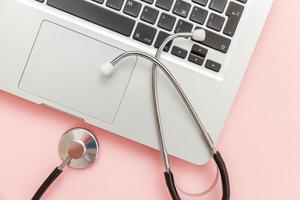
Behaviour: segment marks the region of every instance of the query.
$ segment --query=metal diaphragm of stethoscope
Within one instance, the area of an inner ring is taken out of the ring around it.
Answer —
[[[86,168],[93,164],[97,160],[99,151],[99,145],[97,140],[95,136],[89,131],[85,129],[81,128],[74,128],[67,131],[62,137],[59,144],[59,152],[60,156],[63,161],[60,166],[56,167],[48,177],[43,183],[37,191],[32,198],[32,200],[39,200],[48,188],[56,179],[63,171],[66,165],[68,165],[73,168],[77,168],[79,169]]]
[[[103,64],[100,68],[101,73],[106,76],[110,75],[117,69],[116,65],[123,59],[130,56],[136,56],[145,58],[153,63],[152,72],[152,84],[153,102],[155,109],[155,114],[158,131],[158,137],[165,170],[164,174],[166,183],[173,200],[179,200],[181,199],[177,191],[173,174],[170,167],[169,156],[165,142],[159,107],[159,101],[157,91],[157,67],[163,72],[173,85],[176,90],[180,95],[189,111],[190,112],[210,150],[221,175],[223,193],[222,196],[222,200],[229,200],[230,196],[230,190],[229,179],[226,167],[221,155],[216,149],[214,143],[209,134],[206,130],[200,119],[186,95],[174,76],[159,60],[161,54],[166,45],[167,45],[173,40],[180,37],[191,38],[196,41],[203,41],[205,38],[205,30],[201,29],[197,29],[190,33],[177,33],[172,35],[165,39],[165,40],[157,51],[155,57],[143,52],[135,51],[129,51],[122,54],[115,58],[113,61]],[[62,164],[51,173],[35,194],[32,200],[39,200],[47,189],[62,172],[64,167],[68,165],[75,168],[85,168],[92,164],[98,157],[99,146],[96,138],[90,131],[80,128],[76,128],[68,131],[64,134],[60,142],[59,149],[60,156],[63,160]]]

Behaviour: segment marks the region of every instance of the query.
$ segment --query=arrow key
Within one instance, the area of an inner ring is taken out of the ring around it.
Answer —
[[[174,55],[183,59],[185,59],[187,55],[188,51],[185,51],[187,50],[181,48],[177,46],[174,46],[172,49],[171,53]]]
[[[192,53],[188,56],[190,57],[187,59],[191,62],[201,66],[203,63],[204,62],[204,58],[201,57]]]
[[[216,72],[219,72],[221,68],[221,64],[218,63],[208,59],[206,62],[205,66],[206,68]]]

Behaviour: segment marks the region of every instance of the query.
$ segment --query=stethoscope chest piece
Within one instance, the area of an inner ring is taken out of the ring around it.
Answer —
[[[99,151],[99,145],[97,140],[93,134],[89,131],[85,129],[81,128],[73,128],[75,129],[71,129],[65,133],[64,134],[61,139],[59,145],[59,152],[60,156],[63,160],[67,159],[68,155],[72,157],[68,165],[73,168],[84,168],[88,167],[94,163],[97,159]]]

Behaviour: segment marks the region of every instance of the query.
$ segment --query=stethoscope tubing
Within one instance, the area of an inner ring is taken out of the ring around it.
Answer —
[[[36,192],[32,198],[32,200],[39,200],[47,190],[50,186],[59,176],[62,173],[65,166],[68,165],[71,160],[71,158],[69,155],[62,163],[61,165],[55,168],[47,178],[42,184]]]
[[[59,169],[59,167],[56,167],[52,172],[42,184],[36,192],[32,198],[32,200],[39,200],[47,190],[52,183],[56,180],[63,171],[62,169]]]
[[[164,64],[152,56],[146,53],[137,51],[129,51],[120,55],[113,60],[111,64],[115,66],[118,62],[127,57],[132,56],[137,56],[142,57],[150,61],[156,65],[163,72],[173,85],[179,93],[183,99],[187,107],[191,113],[199,128],[202,132],[205,139],[209,147],[212,152],[214,160],[218,167],[221,176],[223,192],[222,196],[222,200],[230,200],[230,186],[228,174],[226,166],[220,153],[216,149],[212,140],[209,134],[205,129],[192,105],[189,101],[183,90],[171,72],[166,68]],[[164,173],[166,181],[168,188],[173,200],[180,200],[180,197],[177,191],[175,183],[173,174],[169,166],[168,169]],[[162,157],[168,157],[166,146],[163,150],[167,155]]]
[[[161,120],[159,105],[158,91],[157,88],[157,65],[153,63],[152,70],[152,91],[154,106],[155,107],[156,121],[158,125],[158,131],[164,164],[165,166],[165,174],[164,172],[166,182],[171,195],[174,200],[179,200],[180,198],[177,191],[173,175],[170,168],[169,160],[168,156],[167,149],[165,142]],[[228,174],[225,163],[222,158],[221,154],[217,151],[211,138],[209,134],[205,129],[201,121],[185,93],[181,88],[178,83],[175,87],[183,100],[186,106],[190,111],[198,125],[204,134],[205,141],[213,154],[214,160],[218,167],[219,171],[221,175],[222,185],[223,191],[222,200],[226,200],[230,198],[230,185],[229,181]],[[183,37],[190,38],[194,35],[190,32],[185,33],[177,33],[167,37],[157,50],[155,55],[155,59],[159,60],[162,53],[165,47],[172,41],[177,38]]]

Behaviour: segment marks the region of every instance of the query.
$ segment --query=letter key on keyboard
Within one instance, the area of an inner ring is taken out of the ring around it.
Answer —
[[[234,2],[230,2],[230,3],[226,12],[227,17],[228,15],[228,20],[226,25],[224,29],[224,34],[228,35],[229,36],[233,36],[235,32],[239,22],[244,9],[245,8],[241,5]]]
[[[156,29],[153,28],[142,23],[138,23],[137,27],[136,28],[135,32],[133,36],[134,39],[144,43],[150,45],[152,44],[156,33]]]

